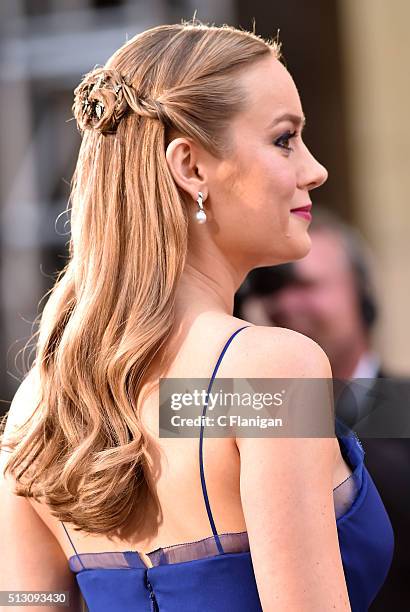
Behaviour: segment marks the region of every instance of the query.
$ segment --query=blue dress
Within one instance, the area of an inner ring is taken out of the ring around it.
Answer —
[[[201,482],[205,505],[213,535],[201,540],[157,549],[147,554],[154,567],[147,567],[137,551],[91,553],[78,553],[63,522],[63,526],[76,554],[69,558],[70,570],[75,573],[77,582],[90,612],[262,612],[253,569],[247,532],[221,534],[217,532],[208,497],[204,474],[202,453],[203,431],[201,426],[199,445],[199,465]],[[333,491],[337,528],[342,561],[352,612],[365,612],[384,582],[391,564],[394,547],[394,538],[391,523],[375,485],[364,464],[364,452],[356,435],[350,429],[337,435],[338,425],[336,421],[336,432],[342,454],[352,469],[352,474]],[[208,394],[223,356],[231,341],[243,327],[234,332],[227,341],[215,366],[208,389]]]

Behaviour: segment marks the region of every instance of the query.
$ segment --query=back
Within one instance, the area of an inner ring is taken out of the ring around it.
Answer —
[[[163,531],[150,538],[132,542],[132,550],[124,551],[124,545],[108,543],[106,538],[86,537],[67,527],[68,539],[61,525],[41,509],[42,517],[70,559],[70,565],[91,610],[127,610],[148,596],[158,609],[192,610],[201,601],[203,610],[263,610],[330,608],[348,610],[349,606],[336,530],[332,492],[332,477],[335,455],[334,439],[305,441],[253,439],[223,439],[183,440],[185,452],[177,440],[160,440],[162,461],[157,488],[164,514]],[[253,327],[234,331],[225,344],[213,372],[213,376],[226,377],[243,376],[256,377],[283,376],[329,376],[328,362],[320,348],[311,341],[286,330]],[[128,600],[114,602],[120,589]],[[179,589],[182,580],[186,586],[183,595]],[[156,543],[163,546],[153,550]]]

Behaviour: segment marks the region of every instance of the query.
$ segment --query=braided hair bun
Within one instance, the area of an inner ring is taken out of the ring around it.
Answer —
[[[144,99],[123,77],[117,70],[102,68],[95,68],[84,76],[83,80],[74,91],[74,103],[72,109],[80,131],[92,128],[102,133],[114,133],[122,117],[131,111],[145,117],[167,122],[167,118],[164,109],[163,104],[159,101]]]

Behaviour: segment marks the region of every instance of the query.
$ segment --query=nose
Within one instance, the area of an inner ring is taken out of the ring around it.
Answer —
[[[306,145],[304,145],[303,159],[299,173],[299,187],[302,189],[312,190],[320,186],[325,183],[328,177],[328,171],[324,166],[317,161]]]

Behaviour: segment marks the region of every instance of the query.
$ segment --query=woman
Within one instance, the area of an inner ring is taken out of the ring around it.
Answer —
[[[158,378],[209,378],[231,378],[331,378],[331,368],[322,348],[308,338],[285,329],[254,326],[232,316],[234,294],[252,268],[299,259],[310,250],[309,219],[293,210],[311,206],[309,192],[326,181],[327,171],[313,157],[302,141],[303,113],[295,83],[279,60],[279,45],[238,29],[184,23],[151,28],[129,41],[101,67],[90,72],[75,91],[74,113],[83,137],[72,188],[70,260],[57,281],[42,315],[35,363],[13,400],[4,437],[3,466],[9,460],[2,488],[1,528],[3,541],[2,572],[7,588],[70,591],[73,610],[79,604],[74,575],[90,611],[270,611],[365,610],[383,583],[390,564],[393,544],[391,524],[364,464],[360,446],[354,437],[308,438],[210,438],[203,442],[203,428],[196,438],[158,438]],[[360,486],[348,509],[338,518],[337,491],[351,496],[353,482]],[[12,442],[13,430],[28,421]]]

